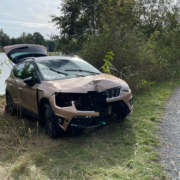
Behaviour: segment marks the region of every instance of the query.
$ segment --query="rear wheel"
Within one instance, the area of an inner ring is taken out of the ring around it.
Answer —
[[[13,101],[10,94],[8,92],[6,95],[6,101],[8,112],[12,117],[14,114],[14,108]]]
[[[45,123],[45,128],[47,133],[50,137],[51,138],[53,139],[58,138],[62,131],[60,127],[59,126],[54,114],[50,105],[50,103],[49,105],[48,103],[44,105],[44,111],[45,109],[44,113]]]

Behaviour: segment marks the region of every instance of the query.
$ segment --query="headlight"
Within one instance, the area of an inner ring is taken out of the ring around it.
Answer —
[[[130,90],[129,85],[127,84],[122,87],[122,91],[129,92]]]

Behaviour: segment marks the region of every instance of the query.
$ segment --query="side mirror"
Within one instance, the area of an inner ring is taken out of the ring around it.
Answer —
[[[23,80],[23,82],[29,86],[31,87],[32,86],[35,84],[35,79],[31,78],[33,77],[29,77]]]

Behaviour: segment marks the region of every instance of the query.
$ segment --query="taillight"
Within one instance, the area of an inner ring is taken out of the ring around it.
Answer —
[[[3,48],[5,49],[3,50],[5,50],[10,47],[12,46],[7,46]]]
[[[5,80],[5,85],[7,82],[7,80]]]

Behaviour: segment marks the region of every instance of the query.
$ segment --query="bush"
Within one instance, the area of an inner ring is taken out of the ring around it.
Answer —
[[[133,90],[136,91],[144,90],[155,81],[159,81],[163,79],[168,77],[172,77],[172,70],[169,69],[170,62],[165,58],[166,50],[164,53],[163,49],[159,49],[160,40],[159,39],[159,32],[155,32],[147,41],[145,35],[138,30],[131,30],[123,32],[123,36],[120,30],[114,34],[110,30],[106,28],[103,33],[99,35],[95,35],[88,41],[84,45],[79,55],[85,59],[99,69],[103,66],[104,62],[102,60],[107,53],[113,50],[114,56],[112,64],[118,71],[113,71],[112,75],[125,79],[130,85]]]
[[[61,30],[62,37],[60,39],[63,45],[61,48],[62,52],[69,53],[75,53],[79,50],[78,55],[87,60],[96,67],[101,70],[102,65],[105,73],[110,73],[118,77],[126,80],[134,91],[140,92],[145,90],[156,81],[161,81],[168,78],[177,78],[180,76],[179,65],[179,44],[180,40],[179,33],[179,10],[172,1],[156,1],[143,1],[127,0],[123,1],[111,0],[107,0],[101,1],[95,0],[88,3],[90,1],[80,1],[74,2],[63,0],[62,16],[58,17],[52,15],[52,20]],[[103,62],[104,59],[108,52],[114,52],[113,60]],[[109,72],[110,66],[114,66],[116,70]],[[82,43],[78,43],[80,38]]]

